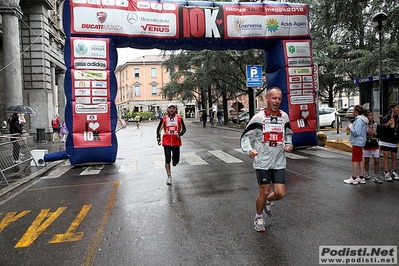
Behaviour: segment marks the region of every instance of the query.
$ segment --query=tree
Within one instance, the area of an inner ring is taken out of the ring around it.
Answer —
[[[161,88],[161,92],[168,100],[178,96],[182,101],[189,100],[194,100],[202,103],[201,109],[206,109],[207,105],[210,107],[222,98],[225,120],[227,123],[228,119],[227,101],[241,95],[248,94],[248,89],[246,86],[246,65],[263,64],[263,51],[252,49],[253,50],[235,51],[237,50],[215,51],[206,50],[198,51],[179,51],[171,54],[169,59],[164,61],[163,64],[170,73],[170,82]]]

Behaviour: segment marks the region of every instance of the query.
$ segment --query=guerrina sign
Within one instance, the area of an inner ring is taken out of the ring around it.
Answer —
[[[182,1],[90,0],[65,0],[63,10],[64,29],[67,36],[64,53],[67,70],[65,76],[64,86],[67,103],[65,111],[65,119],[70,133],[67,138],[65,151],[46,155],[44,159],[50,161],[68,158],[72,165],[104,163],[115,163],[117,151],[117,139],[115,133],[117,118],[115,99],[117,91],[117,84],[114,72],[117,61],[117,48],[129,47],[141,49],[188,50],[227,50],[263,49],[265,54],[266,76],[268,87],[275,85],[282,89],[284,97],[281,107],[289,114],[294,125],[294,145],[316,145],[316,124],[313,71],[308,13],[308,5],[288,3],[236,3],[226,2]]]

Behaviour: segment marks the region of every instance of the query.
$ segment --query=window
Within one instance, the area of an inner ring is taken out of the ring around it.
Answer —
[[[128,71],[126,69],[126,81],[128,81]]]
[[[140,86],[135,86],[134,89],[134,95],[136,96],[140,96]]]
[[[151,85],[151,95],[157,95],[158,91],[157,89],[157,85]]]
[[[134,78],[140,78],[140,73],[139,68],[134,68]]]
[[[157,77],[157,73],[156,68],[151,68],[151,78],[156,78]]]

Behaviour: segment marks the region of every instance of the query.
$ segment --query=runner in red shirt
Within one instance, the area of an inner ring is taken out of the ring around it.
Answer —
[[[166,184],[171,186],[172,182],[170,163],[172,161],[173,166],[175,166],[179,163],[180,155],[180,146],[182,145],[181,136],[183,136],[186,131],[186,127],[183,120],[181,116],[177,114],[177,109],[175,104],[168,104],[167,109],[167,114],[161,119],[157,129],[156,133],[158,144],[164,146],[165,162],[165,167],[167,175],[167,180]],[[162,143],[161,142],[161,132],[163,128]]]

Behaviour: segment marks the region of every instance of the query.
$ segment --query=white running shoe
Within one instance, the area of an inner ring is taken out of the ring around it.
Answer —
[[[351,177],[347,178],[349,179],[344,180],[344,183],[349,184],[357,185],[358,183],[358,178],[354,179]]]
[[[384,172],[384,178],[386,182],[391,182],[392,180],[392,178],[389,172]]]
[[[269,217],[273,216],[272,215],[271,205],[274,203],[267,201],[266,202],[266,203],[264,207],[264,211],[267,216]]]
[[[366,184],[366,182],[365,178],[362,178],[358,177],[357,176],[356,181],[358,181],[359,184]]]
[[[399,175],[396,171],[392,171],[392,178],[395,180],[399,180]]]
[[[254,229],[259,232],[264,232],[265,230],[265,223],[263,219],[264,218],[256,218],[254,221]]]
[[[384,183],[383,182],[380,177],[376,176],[374,177],[373,177],[372,181],[375,183],[380,184]]]
[[[168,176],[166,183],[168,185],[172,185],[172,177],[170,176]]]

